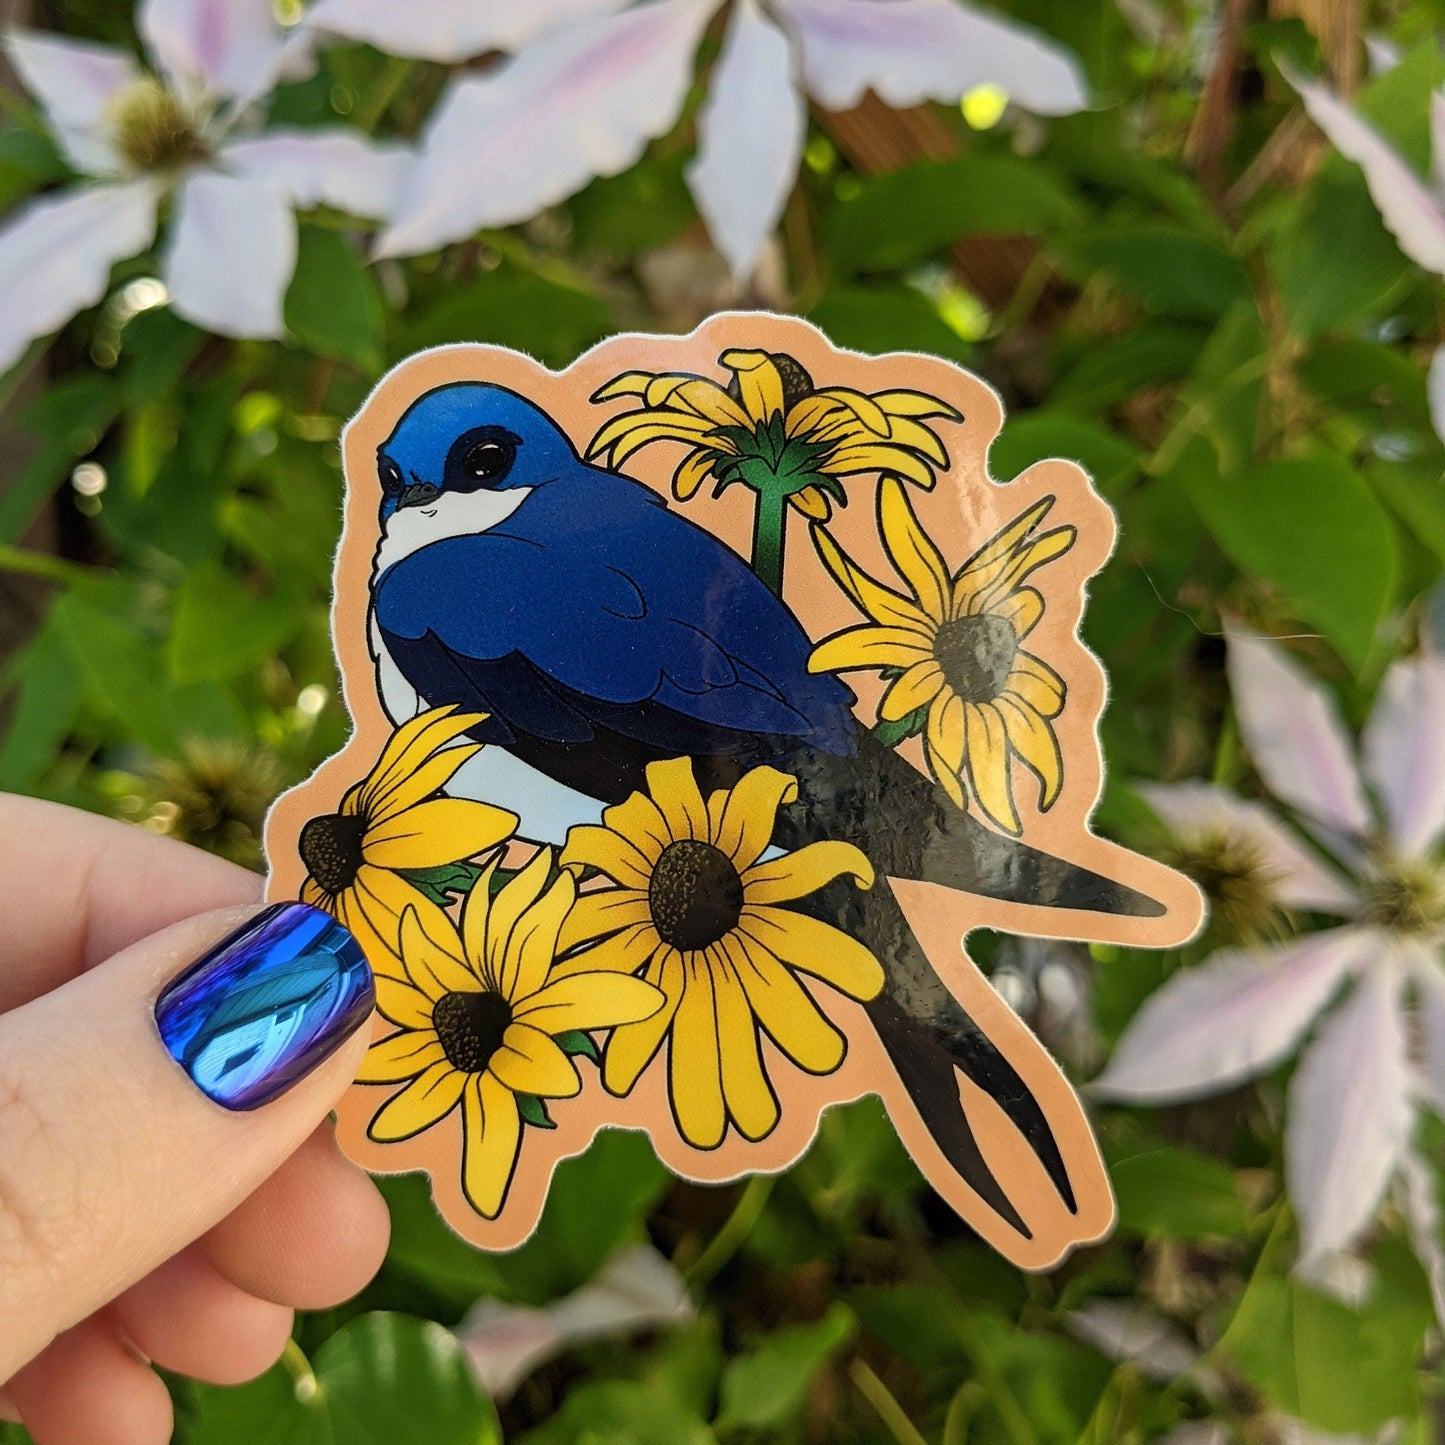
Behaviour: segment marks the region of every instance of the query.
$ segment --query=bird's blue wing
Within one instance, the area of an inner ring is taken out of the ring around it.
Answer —
[[[561,743],[588,743],[596,726],[677,753],[705,750],[707,735],[717,732],[796,739],[835,753],[852,751],[851,693],[834,679],[808,673],[809,640],[793,616],[728,548],[678,515],[661,508],[636,484],[588,468],[590,476],[569,489],[542,487],[499,529],[435,542],[397,563],[378,579],[373,598],[381,634],[402,672],[428,703],[459,702],[489,710],[499,742],[504,729]]]

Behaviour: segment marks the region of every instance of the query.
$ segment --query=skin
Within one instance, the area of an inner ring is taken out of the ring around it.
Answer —
[[[153,1020],[154,999],[165,983],[256,909],[261,880],[234,865],[142,830],[36,800],[0,795],[0,953],[0,1382],[0,1415],[23,1419],[38,1445],[162,1445],[171,1435],[171,1402],[152,1364],[218,1384],[254,1378],[277,1359],[290,1335],[293,1309],[336,1305],[362,1288],[382,1262],[389,1234],[386,1207],[369,1179],[340,1155],[327,1115],[354,1075],[365,1047],[364,1029],[283,1097],[249,1113],[229,1113],[204,1097],[163,1050]]]

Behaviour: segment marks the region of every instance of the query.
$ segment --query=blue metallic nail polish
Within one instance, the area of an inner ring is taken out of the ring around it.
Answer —
[[[356,939],[327,913],[302,903],[279,903],[268,907],[213,948],[162,991],[154,1010],[165,1048],[205,1094],[230,1110],[250,1110],[273,1100],[316,1067],[368,1018],[374,1003],[374,987],[370,968]]]

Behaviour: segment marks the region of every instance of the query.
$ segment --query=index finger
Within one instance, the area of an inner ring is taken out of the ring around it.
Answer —
[[[205,852],[134,826],[37,799],[0,793],[0,1012],[15,1008],[51,990],[144,937],[195,913],[258,900],[263,887],[260,876]]]

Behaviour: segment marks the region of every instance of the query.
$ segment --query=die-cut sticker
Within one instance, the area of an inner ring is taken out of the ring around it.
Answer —
[[[1003,411],[992,389],[955,365],[923,355],[843,352],[803,320],[747,312],[716,316],[688,337],[617,336],[558,373],[496,346],[449,346],[404,360],[383,379],[344,434],[345,520],[335,577],[334,638],[354,733],[344,749],[277,803],[267,825],[270,898],[303,898],[333,912],[361,939],[377,975],[378,1014],[363,1072],[338,1109],[342,1147],[375,1172],[426,1170],[445,1219],[478,1246],[514,1248],[536,1227],[554,1166],[608,1127],[642,1130],[677,1175],[710,1183],[788,1167],[809,1145],[826,1106],[876,1093],[930,1184],[982,1235],[1018,1265],[1041,1269],[1111,1227],[1113,1199],[1083,1108],[1056,1065],[965,954],[974,928],[1147,947],[1175,946],[1196,932],[1203,905],[1190,881],[1089,831],[1103,771],[1096,730],[1107,679],[1077,635],[1087,584],[1113,548],[1114,517],[1074,462],[1047,460],[1000,484],[986,470]]]

